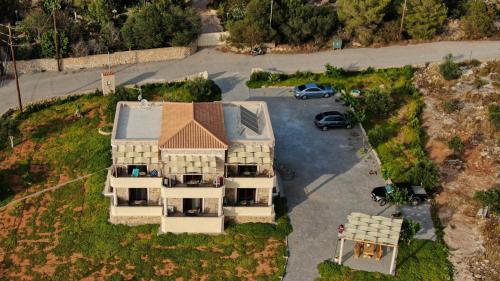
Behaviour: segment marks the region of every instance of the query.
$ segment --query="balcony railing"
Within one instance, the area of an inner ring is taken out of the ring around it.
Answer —
[[[217,181],[213,179],[211,180],[190,180],[183,182],[177,180],[175,176],[168,176],[163,179],[163,186],[168,187],[172,187],[187,188],[191,187],[202,188],[219,188],[223,186],[224,185],[224,181],[223,177],[218,177]]]
[[[157,178],[162,176],[161,170],[152,169],[148,171],[140,170],[138,172],[134,174],[134,172],[129,172],[129,170],[127,167],[113,166],[111,169],[111,175],[114,177],[153,177]]]

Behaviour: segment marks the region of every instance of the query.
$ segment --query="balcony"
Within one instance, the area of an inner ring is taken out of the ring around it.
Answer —
[[[229,188],[253,187],[262,188],[272,188],[277,185],[276,184],[276,176],[271,176],[273,177],[238,177],[226,178],[225,181],[225,186]]]
[[[162,187],[161,193],[163,198],[222,198],[225,194],[225,187],[184,187],[178,186],[180,187]]]
[[[162,182],[161,171],[151,170],[153,171],[140,170],[128,169],[125,167],[119,167],[115,166],[111,168],[110,179],[110,184],[113,188],[128,187],[137,187],[154,188],[158,188],[162,187]]]
[[[222,233],[224,229],[224,216],[211,215],[207,215],[189,216],[181,215],[177,216],[173,215],[174,216],[163,216],[161,220],[161,231],[164,233],[170,232],[175,233]]]
[[[143,205],[139,206],[121,205],[115,206],[111,203],[110,210],[110,215],[117,217],[123,216],[124,217],[161,217],[163,212],[163,206],[155,205],[149,205],[145,206]]]
[[[263,217],[273,217],[275,214],[274,209],[274,205],[269,206],[265,206],[257,204],[253,205],[239,206],[223,206],[224,214],[226,216],[236,217],[237,216],[242,216]]]

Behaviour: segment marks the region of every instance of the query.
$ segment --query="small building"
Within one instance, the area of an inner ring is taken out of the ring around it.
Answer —
[[[160,224],[160,231],[178,233],[222,233],[224,229],[224,221],[231,220],[238,222],[273,222],[275,217],[273,202],[273,190],[277,184],[273,161],[275,140],[266,102],[242,102],[186,103],[156,102],[118,102],[111,142],[113,164],[108,174],[104,194],[110,198],[110,222],[120,224]]]
[[[386,274],[395,274],[399,238],[403,219],[393,219],[380,216],[371,216],[366,214],[353,212],[348,216],[348,220],[343,230],[339,235],[340,241],[340,249],[337,260],[338,264],[343,264],[354,269],[380,272]]]

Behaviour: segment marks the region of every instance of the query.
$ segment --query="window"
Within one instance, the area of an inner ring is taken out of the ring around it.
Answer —
[[[237,204],[240,205],[253,205],[255,202],[256,193],[256,189],[254,188],[238,188],[237,191]]]
[[[135,174],[142,175],[146,175],[147,173],[147,165],[129,165],[127,168],[128,175],[132,175],[135,176]]]
[[[190,215],[195,216],[201,214],[202,210],[202,199],[200,198],[184,198],[183,201],[183,211],[185,215]]]
[[[130,188],[129,191],[129,201],[131,205],[145,205],[147,202],[147,189],[145,188]]]

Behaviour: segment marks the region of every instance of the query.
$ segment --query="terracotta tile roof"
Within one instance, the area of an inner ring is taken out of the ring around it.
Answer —
[[[184,148],[197,149],[195,148],[208,149],[227,149],[228,145],[224,123],[223,107],[221,103],[166,103],[163,107],[162,128],[159,145],[163,148],[173,148],[175,149]]]

